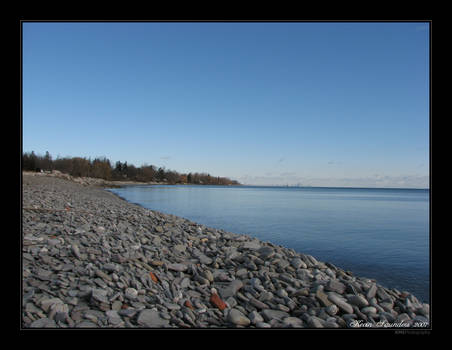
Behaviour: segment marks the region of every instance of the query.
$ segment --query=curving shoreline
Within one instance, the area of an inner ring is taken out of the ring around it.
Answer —
[[[23,284],[22,327],[89,327],[148,328],[171,327],[181,328],[240,327],[273,328],[386,328],[429,327],[430,305],[421,303],[412,294],[382,287],[374,280],[358,277],[331,264],[318,261],[313,257],[245,235],[232,233],[207,227],[176,216],[149,210],[128,202],[116,195],[92,184],[82,184],[52,176],[35,176],[23,173],[22,244]]]

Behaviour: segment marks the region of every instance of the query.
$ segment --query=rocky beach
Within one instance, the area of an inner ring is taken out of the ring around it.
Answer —
[[[22,328],[29,328],[330,328],[430,328],[430,305],[421,302],[411,293],[383,287],[375,280],[357,276],[330,263],[318,261],[315,257],[245,235],[207,227],[177,216],[146,209],[126,201],[103,188],[113,184],[86,179],[78,179],[60,174],[22,173]]]

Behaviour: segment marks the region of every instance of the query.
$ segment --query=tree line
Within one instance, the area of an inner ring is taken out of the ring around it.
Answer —
[[[54,160],[48,151],[44,156],[36,154],[32,151],[23,153],[22,158],[22,170],[29,171],[48,171],[57,170],[75,177],[88,177],[99,178],[111,181],[127,180],[141,182],[162,182],[170,184],[193,184],[216,185],[239,185],[238,181],[230,179],[226,177],[218,177],[205,173],[191,173],[186,174],[156,166],[144,164],[140,168],[126,162],[117,161],[113,166],[111,161],[105,157],[98,157],[93,159],[84,157],[58,157]]]

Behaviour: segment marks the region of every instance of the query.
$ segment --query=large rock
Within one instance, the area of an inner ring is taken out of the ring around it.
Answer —
[[[259,242],[254,240],[252,241],[248,241],[243,243],[242,246],[243,249],[257,250],[261,248],[261,246]]]
[[[186,264],[178,263],[171,263],[167,265],[167,268],[170,270],[181,272],[185,271],[189,268],[188,267]]]
[[[289,317],[291,316],[286,312],[278,310],[268,309],[266,309],[261,311],[261,315],[263,316],[266,321],[270,321],[273,319],[275,319],[281,322],[282,322],[284,318]]]
[[[210,265],[213,261],[214,260],[210,258],[204,254],[199,254],[197,258],[198,258],[201,264]]]
[[[46,312],[48,312],[54,304],[63,304],[63,302],[61,299],[57,298],[45,298],[41,300],[40,300],[39,304],[42,309]]]
[[[296,257],[292,259],[290,263],[296,269],[302,268],[305,269],[307,268],[307,265],[298,257]]]
[[[314,316],[310,316],[307,322],[308,327],[311,328],[324,328],[323,321],[323,320],[318,317]]]
[[[369,304],[369,302],[363,297],[359,295],[351,295],[347,297],[348,301],[351,305],[355,305],[359,307],[357,308],[362,308],[368,306]]]
[[[55,328],[56,326],[56,324],[54,320],[47,318],[41,318],[31,323],[30,328]]]
[[[343,294],[344,293],[346,289],[346,285],[341,282],[337,280],[331,280],[326,284],[325,289],[326,291],[335,292],[339,294]]]
[[[303,327],[303,322],[300,318],[294,317],[287,317],[283,320],[283,324],[288,327],[296,328],[300,328]]]
[[[374,285],[373,283],[367,292],[366,297],[369,300],[373,298],[374,297],[375,297],[377,290],[377,286],[374,282]]]
[[[166,327],[169,325],[169,321],[161,317],[159,312],[157,311],[152,310],[148,309],[143,309],[140,313],[137,320],[137,323],[142,326],[150,328],[159,328]]]
[[[134,288],[128,287],[130,288],[126,288],[125,293],[124,292],[125,297],[131,300],[135,300],[136,299],[138,295],[138,291]]]
[[[186,248],[186,246],[182,244],[178,244],[173,247],[173,251],[177,253],[181,253],[180,254],[185,252]]]
[[[219,293],[223,299],[226,299],[230,297],[235,295],[239,289],[243,287],[243,282],[240,280],[235,280],[231,281],[227,286],[223,287],[219,287],[218,290]]]
[[[266,259],[270,258],[275,255],[274,249],[268,246],[265,246],[261,248],[257,251],[259,254],[260,258],[265,260]]]
[[[107,297],[107,291],[103,289],[101,289],[93,288],[91,294],[92,292],[91,296],[92,300],[103,303],[109,303],[109,301]]]
[[[228,314],[228,321],[236,325],[247,326],[250,324],[250,319],[245,316],[242,312],[236,309],[231,309]]]
[[[256,298],[252,297],[249,302],[250,304],[258,309],[268,309],[269,307],[269,306],[261,301],[257,300]]]
[[[347,303],[345,299],[333,292],[330,292],[328,295],[328,299],[336,305],[347,314],[352,314],[353,312],[354,311],[352,306],[348,303]]]
[[[248,317],[253,324],[257,324],[259,322],[263,322],[264,320],[262,316],[256,311],[252,311],[248,316]]]
[[[319,288],[316,292],[316,296],[318,300],[319,299],[324,306],[327,307],[331,305],[333,303],[329,300],[328,299],[328,295],[327,295],[320,289]]]

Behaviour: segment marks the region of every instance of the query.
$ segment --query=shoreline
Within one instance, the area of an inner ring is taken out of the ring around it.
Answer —
[[[63,179],[78,183],[85,186],[95,186],[105,188],[118,188],[128,186],[138,186],[161,185],[166,185],[170,186],[179,185],[206,186],[243,186],[240,184],[223,185],[207,184],[177,183],[174,184],[166,182],[158,182],[152,181],[144,182],[125,180],[106,180],[101,178],[83,177],[78,177],[63,173],[57,170],[54,170],[50,172],[42,172],[22,171],[22,176],[39,176],[60,178]]]
[[[428,330],[430,322],[430,307],[409,293],[383,287],[377,281],[358,277],[327,262],[321,262],[311,256],[245,235],[207,227],[177,216],[146,209],[130,202],[96,184],[85,183],[53,176],[31,175],[23,172],[23,238],[22,242],[23,282],[22,327],[155,328],[165,327],[186,328],[359,328],[370,327],[392,329],[403,327],[421,327]]]

